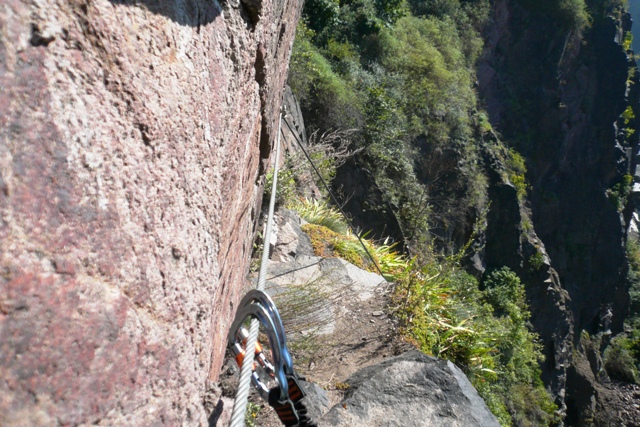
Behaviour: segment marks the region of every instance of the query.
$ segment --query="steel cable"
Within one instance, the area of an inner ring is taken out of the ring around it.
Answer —
[[[352,230],[356,230],[351,222],[335,196],[316,167],[311,158],[304,147],[297,134],[292,128],[285,116],[284,120],[285,124],[293,135],[299,146],[327,191],[337,208],[338,208]],[[365,245],[362,239],[358,233],[354,233],[370,259],[382,277],[384,277],[384,274],[372,255]]]
[[[234,404],[230,427],[244,427],[244,422],[246,409],[251,383],[252,366],[254,362],[254,351],[258,336],[260,323],[256,318],[252,319],[248,338],[246,342],[245,351],[245,355],[241,369],[239,384]],[[258,278],[257,289],[263,291],[265,287],[270,245],[273,217],[274,213],[280,152],[280,141],[282,118],[282,114],[280,114],[276,152],[270,201],[268,214],[264,237],[263,250]]]

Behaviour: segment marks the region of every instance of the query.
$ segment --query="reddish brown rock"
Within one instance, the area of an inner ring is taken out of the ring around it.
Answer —
[[[204,405],[209,381],[216,380],[224,352],[224,340],[246,271],[265,164],[274,140],[289,54],[302,3],[291,0],[265,0],[245,6],[232,1],[221,6],[214,0],[157,1],[89,0],[5,0],[0,8],[0,425],[74,425],[87,422],[103,425],[205,425],[208,415]]]

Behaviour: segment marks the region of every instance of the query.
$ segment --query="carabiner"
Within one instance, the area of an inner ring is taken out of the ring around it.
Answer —
[[[249,291],[241,301],[239,306],[241,307],[252,302],[259,302],[267,311],[269,313],[275,327],[275,330],[279,340],[279,344],[281,351],[286,374],[293,374],[293,363],[292,358],[288,350],[286,342],[286,336],[283,324],[280,316],[275,304],[269,295],[261,291],[255,289],[250,291]]]
[[[234,321],[231,326],[229,334],[229,344],[231,347],[236,343],[235,338],[239,329],[244,321],[250,316],[258,319],[265,328],[273,357],[274,373],[275,378],[280,388],[280,397],[282,401],[288,399],[288,383],[286,377],[282,349],[280,345],[282,340],[278,335],[273,321],[267,310],[260,304],[255,302],[251,303],[252,299],[244,297],[239,307]],[[290,362],[290,357],[287,350],[287,355]]]

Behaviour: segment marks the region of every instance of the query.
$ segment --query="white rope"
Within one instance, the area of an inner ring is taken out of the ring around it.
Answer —
[[[256,345],[259,329],[259,321],[256,319],[252,319],[249,334],[245,348],[245,354],[241,370],[239,384],[234,404],[230,427],[243,427],[251,382],[250,382],[253,362],[254,364],[254,350]],[[276,194],[280,151],[280,140],[282,120],[282,114],[280,114],[273,178],[269,208],[264,238],[264,243],[260,269],[258,277],[257,289],[263,291],[265,287],[270,245]]]

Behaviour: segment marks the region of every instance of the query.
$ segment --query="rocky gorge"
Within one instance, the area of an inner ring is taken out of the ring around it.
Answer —
[[[618,48],[632,25],[628,15],[596,21],[582,37],[546,26],[544,16],[526,5],[498,1],[494,4],[492,25],[478,73],[480,91],[495,126],[506,139],[512,138],[526,157],[531,190],[528,208],[536,235],[512,246],[487,255],[487,264],[505,263],[504,253],[519,253],[508,264],[525,276],[536,270],[529,265],[531,244],[545,253],[545,267],[534,274],[527,289],[533,313],[532,321],[545,343],[547,357],[543,370],[546,381],[557,386],[557,395],[564,395],[569,425],[585,425],[597,412],[607,413],[607,408],[598,404],[598,380],[602,367],[600,348],[591,353],[581,342],[581,336],[621,332],[629,307],[625,242],[632,207],[613,204],[608,191],[636,166],[637,136],[629,136],[623,129],[637,126],[636,118],[624,120],[622,116],[626,108],[638,106],[638,84],[636,66],[629,51]],[[500,227],[489,240],[505,242],[518,240],[515,234]],[[597,425],[608,425],[615,422],[603,414]],[[522,233],[522,221],[516,218],[516,228]],[[503,202],[499,199],[496,209],[502,210]],[[504,103],[504,98],[513,99],[512,103]]]

